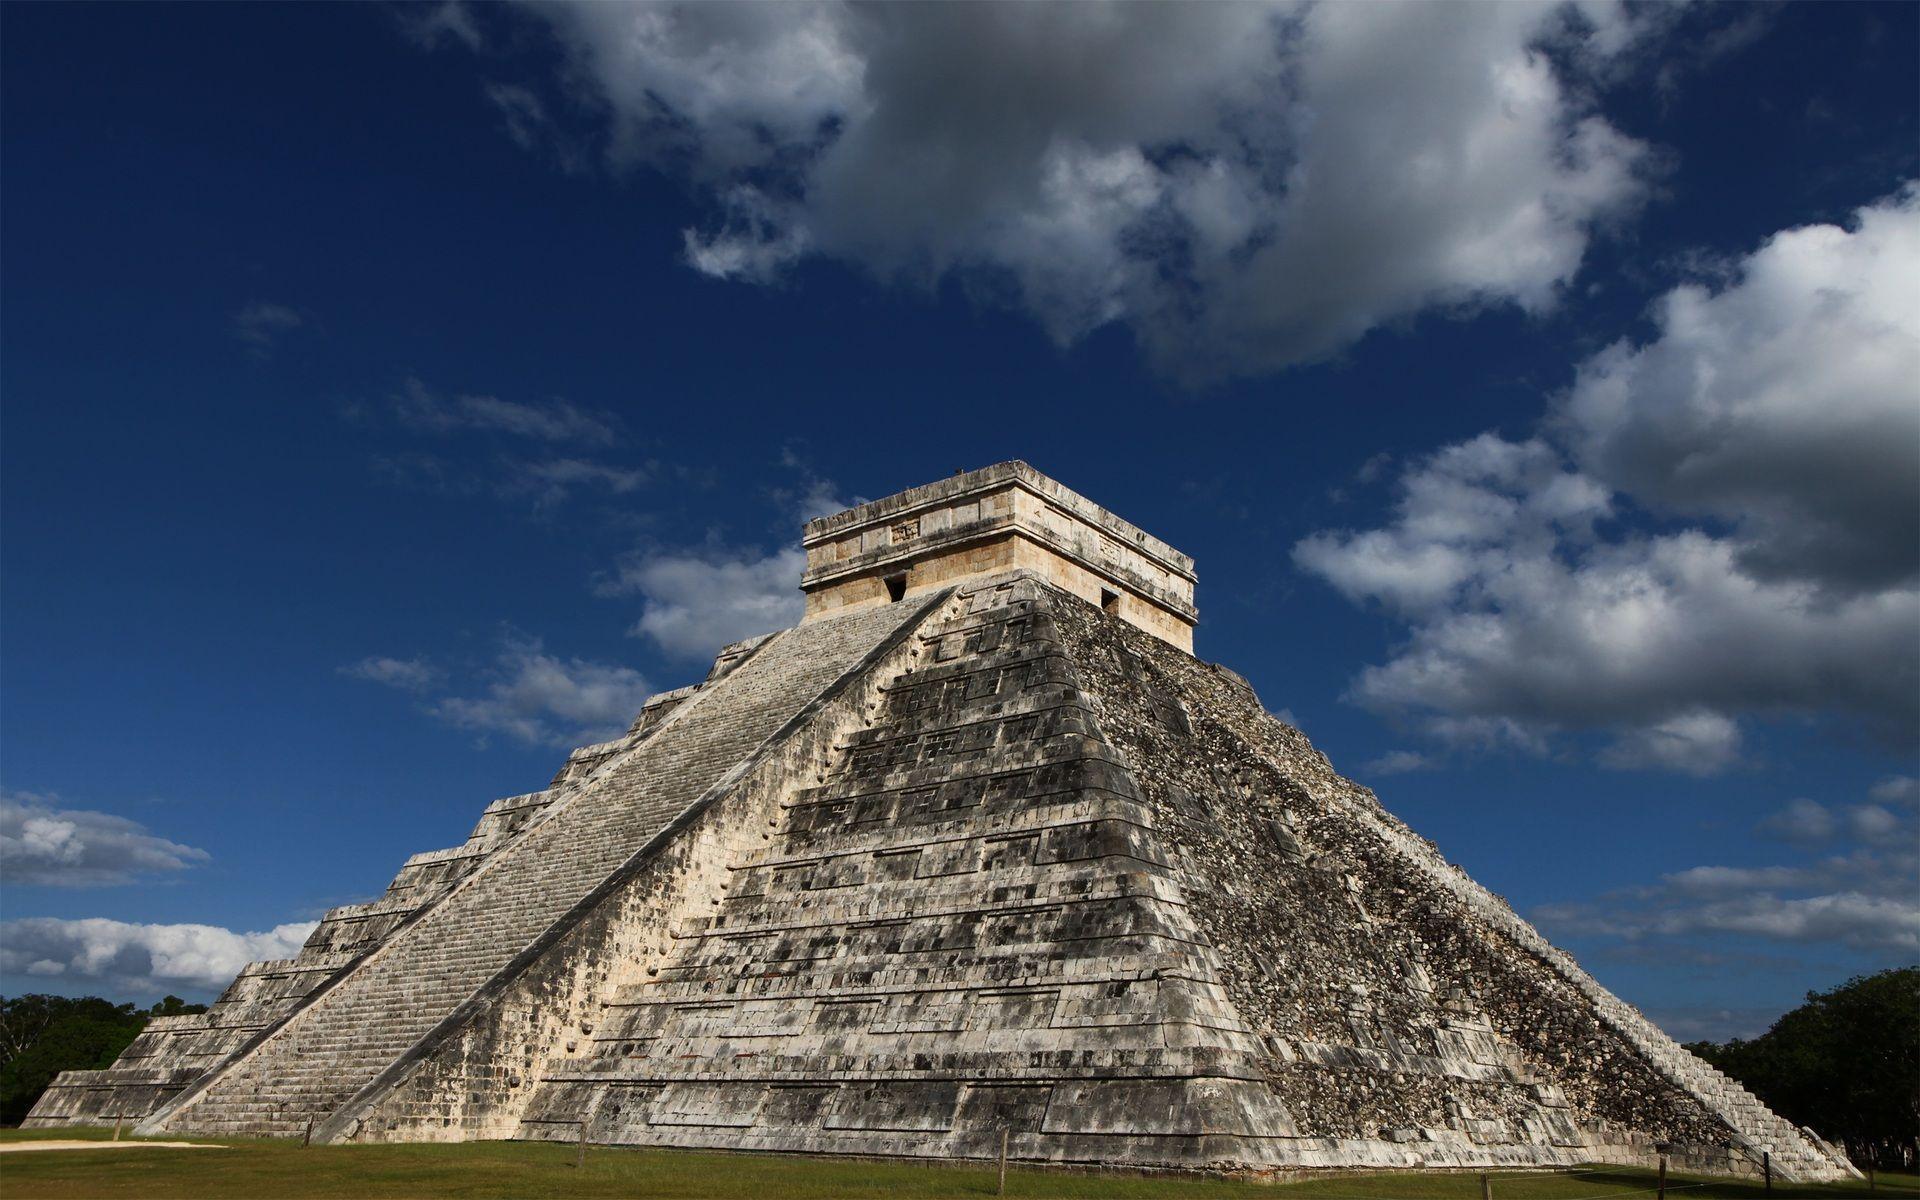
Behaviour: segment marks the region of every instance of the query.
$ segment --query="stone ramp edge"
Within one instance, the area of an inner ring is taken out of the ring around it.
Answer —
[[[1320,753],[1311,749],[1307,760],[1290,767],[1270,731],[1286,727],[1262,706],[1249,687],[1231,704],[1216,708],[1189,690],[1188,673],[1210,664],[1153,646],[1149,635],[1115,626],[1113,632],[1146,662],[1158,662],[1170,685],[1201,712],[1212,709],[1223,733],[1255,760],[1272,763],[1317,805],[1341,811],[1377,839],[1383,855],[1409,867],[1440,895],[1450,895],[1462,906],[1458,918],[1478,926],[1570,987],[1573,1001],[1587,1020],[1615,1037],[1662,1086],[1693,1101],[1729,1138],[1728,1157],[1735,1170],[1744,1158],[1758,1177],[1762,1150],[1772,1149],[1774,1174],[1813,1179],[1836,1178],[1829,1171],[1844,1165],[1802,1157],[1777,1118],[1744,1093],[1733,1099],[1707,1076],[1685,1069],[1699,1062],[1640,1013],[1610,992],[1491,891],[1446,859],[1439,848],[1381,807],[1371,791],[1339,775]],[[1125,756],[1132,757],[1125,738],[1108,734]],[[1068,611],[1080,612],[1086,602],[1073,596]],[[1086,685],[1091,693],[1100,691],[1098,682]]]
[[[138,1136],[153,1136],[166,1132],[165,1123],[231,1068],[241,1062],[293,1020],[354,974],[361,966],[385,947],[384,940],[365,948],[330,974],[279,1018],[260,1028],[237,1047],[219,1058],[165,1103],[135,1124],[131,1131]],[[428,914],[460,889],[459,884],[444,895],[414,910],[395,925],[388,935],[388,940]]]
[[[884,638],[710,786],[497,973],[350,1098],[336,1112],[313,1128],[313,1141],[325,1143],[352,1139],[363,1116],[399,1087],[423,1061],[485,1009],[522,974],[651,861],[658,851],[670,843],[767,757],[911,637],[951,597],[955,589],[949,586],[927,596]]]
[[[221,1079],[227,1070],[243,1062],[255,1050],[275,1037],[276,1033],[321,1001],[333,988],[346,982],[369,960],[384,950],[408,927],[422,920],[499,865],[500,859],[490,854],[489,859],[435,899],[420,905],[405,916],[379,941],[355,954],[331,973],[276,1020],[260,1027],[247,1039],[230,1050],[147,1116],[141,1117],[131,1132],[142,1137],[151,1137],[168,1132],[164,1125]],[[557,808],[578,800],[585,789],[581,789],[548,805],[534,824],[551,817]],[[659,728],[665,728],[685,712],[687,705],[679,705],[660,720]],[[780,630],[762,638],[755,647],[756,651],[786,630]],[[615,755],[588,774],[598,774],[623,755]]]
[[[1733,1147],[1750,1159],[1757,1178],[1764,1153],[1776,1148],[1788,1151],[1774,1156],[1772,1171],[1792,1181],[1826,1178],[1817,1172],[1823,1161],[1842,1176],[1859,1174],[1850,1162],[1827,1152],[1737,1084],[1716,1088],[1708,1066],[1631,1004],[1615,995],[1501,898],[1448,860],[1438,850],[1378,805],[1377,799],[1372,809],[1356,805],[1351,809],[1373,823],[1407,860],[1461,899],[1470,911],[1570,985],[1587,1000],[1596,1022],[1618,1034],[1638,1051],[1655,1072],[1723,1122],[1736,1139]],[[1755,1103],[1779,1128],[1757,1128],[1740,1101]],[[1784,1136],[1800,1136],[1805,1146],[1777,1147],[1773,1142]],[[1817,1170],[1802,1174],[1810,1164]]]

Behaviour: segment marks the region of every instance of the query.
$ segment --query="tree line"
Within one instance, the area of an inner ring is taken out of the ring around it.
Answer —
[[[1744,1085],[1779,1115],[1843,1147],[1856,1166],[1913,1171],[1920,1163],[1920,967],[1905,967],[1854,978],[1826,992],[1808,992],[1806,1003],[1782,1016],[1766,1033],[1750,1040],[1689,1043],[1687,1048]]]
[[[187,1003],[171,994],[145,1010],[128,1003],[116,1004],[98,997],[68,997],[40,994],[27,994],[13,997],[0,996],[0,1125],[18,1125],[59,1071],[74,1069],[108,1068],[154,1017],[206,1012],[207,1005]]]

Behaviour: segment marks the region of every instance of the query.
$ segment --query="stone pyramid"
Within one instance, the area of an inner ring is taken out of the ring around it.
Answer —
[[[576,1139],[607,1143],[941,1158],[997,1155],[1040,1161],[1233,1170],[1651,1163],[1661,1152],[1694,1169],[1824,1180],[1852,1173],[1843,1157],[1675,1044],[1333,768],[1231,671],[1192,657],[1192,560],[1017,461],[957,476],[808,524],[807,616],[796,628],[726,647],[703,683],[652,699],[622,739],[575,751],[547,790],[494,802],[463,845],[410,858],[380,901],[332,911],[296,959],[251,965],[204,1016],[157,1020],[110,1070],[64,1073],[31,1114],[32,1126],[139,1120],[141,1132],[313,1136],[318,1140]]]

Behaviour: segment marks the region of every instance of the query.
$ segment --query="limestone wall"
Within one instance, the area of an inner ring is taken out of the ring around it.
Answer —
[[[676,927],[673,953],[657,974],[615,991],[582,1052],[549,1068],[521,1136],[571,1138],[586,1114],[596,1141],[931,1156],[993,1153],[1006,1126],[1016,1156],[1061,1160],[1204,1165],[1234,1139],[1287,1133],[1288,1116],[1247,1087],[1254,1045],[1239,1031],[1147,838],[1133,784],[1092,735],[1068,665],[1035,609],[1040,586],[1029,578],[977,586],[918,634],[920,644],[892,675],[875,671],[873,711],[835,749],[818,778],[788,778],[776,834],[756,853],[740,858],[717,912]]]
[[[1202,926],[1232,964],[1229,988],[1237,1009],[1270,1043],[1267,1076],[1311,1132],[1343,1138],[1384,1137],[1400,1144],[1409,1161],[1433,1162],[1436,1149],[1463,1139],[1484,1151],[1530,1143],[1552,1146],[1576,1159],[1649,1162],[1663,1143],[1697,1169],[1753,1173],[1762,1148],[1772,1151],[1776,1171],[1818,1180],[1852,1171],[1689,1054],[1596,982],[1492,895],[1382,809],[1371,793],[1338,776],[1298,732],[1272,719],[1239,677],[1165,649],[1085,610],[1067,607],[1060,616],[1109,735],[1132,761],[1154,764],[1141,778],[1183,869]],[[1161,720],[1176,704],[1185,720]]]
[[[458,883],[447,896],[395,930],[385,942],[238,1058],[190,1087],[141,1129],[251,1134],[300,1132],[309,1118],[323,1123],[484,988],[713,784],[910,614],[885,610],[788,632],[679,706],[654,732],[598,770]]]
[[[810,522],[804,539],[809,561],[802,583],[809,619],[825,612],[889,602],[889,579],[902,580],[908,596],[1015,568],[1025,568],[1096,604],[1107,590],[1120,599],[1107,610],[1190,652],[1195,613],[1193,560],[1021,462],[1010,462],[962,474]]]
[[[592,774],[651,735],[672,712],[701,688],[738,668],[767,640],[763,635],[721,649],[705,682],[650,697],[622,738],[573,750],[546,790],[501,798],[488,805],[462,845],[411,855],[379,900],[330,909],[294,959],[256,962],[245,967],[205,1014],[155,1020],[109,1070],[61,1072],[23,1123],[28,1127],[107,1124],[145,1119],[297,1011],[306,999],[337,975],[353,967],[407,921],[440,900],[494,852],[524,832],[560,796],[583,786]]]
[[[594,1088],[543,1087],[559,1063],[584,1055],[606,1032],[614,999],[655,979],[671,963],[683,930],[705,924],[739,887],[739,865],[764,852],[782,813],[781,801],[795,787],[825,771],[834,743],[865,724],[879,696],[872,679],[885,677],[914,652],[911,642],[901,641],[837,692],[823,694],[744,773],[699,808],[681,829],[506,986],[487,998],[460,1030],[350,1108],[351,1135],[358,1140],[457,1140],[519,1136],[576,1138],[581,1120],[592,1122],[595,1140],[605,1140],[618,1108],[604,1104]]]
[[[1626,1028],[1614,1009],[1554,962],[1497,899],[1452,885],[1457,874],[1263,712],[1243,680],[1185,656],[1027,575],[964,587],[955,605],[919,631],[923,655],[873,684],[884,701],[832,754],[818,780],[785,779],[784,817],[763,849],[738,860],[711,916],[682,919],[664,958],[609,988],[597,1017],[576,1012],[571,1051],[545,1066],[519,1135],[571,1140],[584,1120],[600,1142],[941,1157],[995,1154],[1003,1128],[1015,1157],[1047,1161],[1257,1170],[1351,1166],[1555,1166],[1587,1161],[1651,1162],[1662,1146],[1688,1167],[1738,1171],[1754,1120],[1667,1069],[1669,1041]],[[1835,1164],[1775,1152],[1782,1173],[1832,1175]]]

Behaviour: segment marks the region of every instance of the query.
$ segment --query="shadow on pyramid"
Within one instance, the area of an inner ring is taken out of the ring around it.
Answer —
[[[598,1143],[941,1158],[1010,1156],[1027,1161],[1222,1170],[1651,1164],[1663,1153],[1685,1170],[1827,1180],[1855,1174],[1842,1155],[1679,1047],[1333,768],[1235,673],[1192,657],[1192,560],[1017,461],[959,475],[808,524],[807,617],[794,628],[726,647],[703,683],[653,698],[623,738],[574,752],[547,790],[494,802],[463,845],[410,858],[381,900],[331,911],[296,959],[251,964],[205,1015],[157,1019],[109,1070],[63,1073],[28,1117],[29,1127],[140,1121],[139,1131],[374,1141],[587,1138]]]

